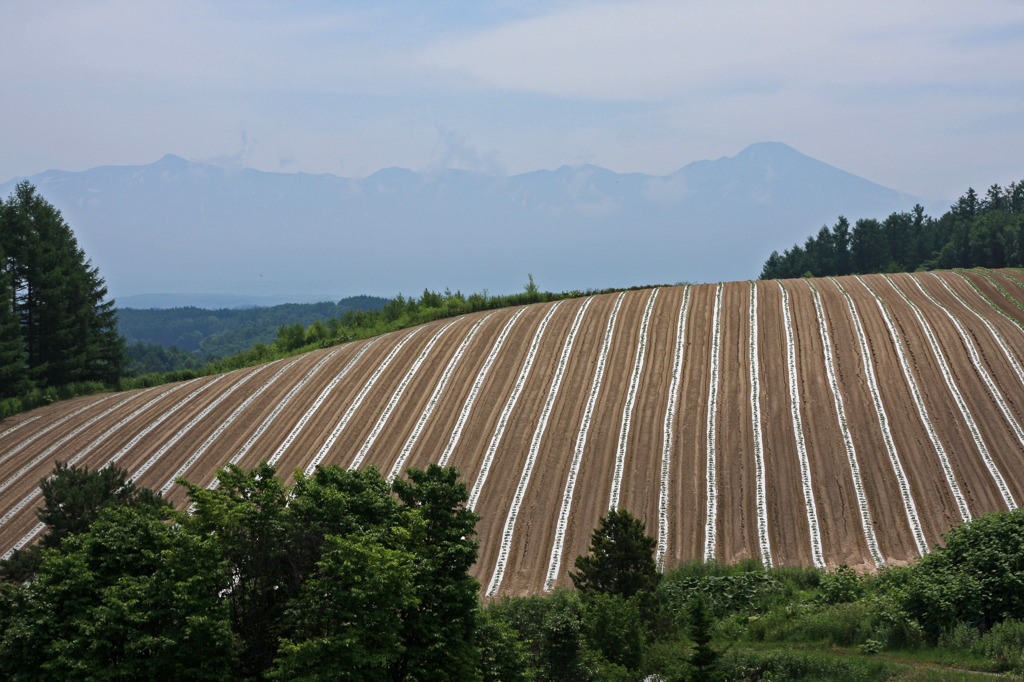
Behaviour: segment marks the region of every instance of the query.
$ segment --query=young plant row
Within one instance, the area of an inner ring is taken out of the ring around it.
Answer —
[[[980,269],[981,274],[993,284],[1003,295],[1007,299],[1016,307],[1020,310],[1024,312],[1024,305],[1000,284],[992,275],[992,271],[987,269]],[[1015,282],[1019,286],[1024,287],[1020,280],[1006,273],[998,273]]]
[[[857,335],[861,358],[865,369],[864,375],[871,395],[880,429],[889,459],[901,493],[905,511],[919,555],[923,555],[927,547],[915,504],[889,425],[889,420],[882,401],[872,360],[871,353],[859,314],[849,294],[835,278],[830,278],[844,298]]]
[[[777,280],[782,294],[782,305],[787,352],[787,370],[792,424],[800,468],[801,478],[809,529],[813,564],[822,569],[825,565],[812,482],[812,478],[808,454],[806,450],[800,407],[800,397],[795,354],[795,346],[789,302],[788,292],[782,282]]]
[[[947,291],[951,295],[966,309],[970,311],[987,328],[1001,350],[1008,363],[1012,366],[1016,374],[1022,385],[1024,385],[1024,370],[1009,348],[1005,340],[995,327],[973,307],[966,302],[944,279],[934,272],[930,273]]]
[[[381,432],[408,386],[445,332],[461,318],[456,318],[439,329],[426,345],[411,366],[395,390],[370,433],[358,451],[348,469],[354,469],[358,468],[372,445]]]
[[[720,373],[719,361],[721,338],[721,311],[723,286],[720,282],[716,288],[712,325],[712,336],[706,432],[706,511],[704,561],[709,561],[715,558],[717,527],[717,468],[716,445],[717,408]]]
[[[238,417],[248,406],[267,390],[292,366],[301,358],[295,358],[291,362],[277,361],[264,366],[270,368],[273,364],[280,363],[278,370],[271,378],[266,381],[255,391],[248,395],[246,399],[225,419],[220,422],[215,430],[203,443],[169,479],[159,491],[160,495],[164,496],[168,493],[178,477],[184,475],[191,467],[212,445],[216,440]]]
[[[181,389],[198,379],[181,384],[151,389],[131,396],[128,400],[140,399],[152,392],[158,392],[158,394],[136,410],[107,429],[84,448],[66,462],[69,466],[74,465],[106,439],[110,437],[123,426],[166,396]],[[41,495],[41,490],[36,488],[5,514],[0,519],[0,528],[4,525],[22,509]]]
[[[676,343],[674,351],[670,385],[663,430],[663,444],[661,456],[659,499],[659,514],[658,535],[655,556],[659,571],[664,571],[665,556],[667,552],[669,521],[669,486],[671,466],[671,455],[673,450],[675,422],[677,417],[678,395],[682,374],[682,364],[684,355],[686,324],[690,298],[691,286],[686,284],[678,316],[676,328]]]
[[[468,395],[461,409],[448,442],[439,459],[439,466],[446,466],[460,438],[466,422],[479,393],[480,389],[512,328],[525,311],[527,307],[521,307],[507,322],[500,333],[487,356],[472,385]]]
[[[858,507],[866,543],[876,566],[883,567],[885,563],[878,546],[872,523],[870,511],[860,472],[860,468],[851,434],[849,428],[843,399],[835,370],[832,354],[832,344],[818,290],[810,280],[806,280],[811,291],[816,313],[822,346],[828,384],[831,391],[858,502]]]
[[[338,348],[323,357],[300,381],[296,383],[282,399],[278,401],[272,411],[231,459],[232,464],[237,463],[251,448],[256,441],[266,430],[291,401],[301,388],[307,384],[312,378],[341,348]],[[216,478],[212,485],[216,485]]]
[[[111,436],[129,422],[168,395],[191,385],[200,379],[195,379],[160,391],[158,395],[127,416],[120,420],[66,462],[69,467],[75,465],[101,443]],[[0,527],[5,524],[26,506],[39,498],[43,492],[37,487],[17,504],[0,519]],[[17,544],[1,558],[9,558],[13,551],[21,548],[28,544],[46,525],[39,524]],[[187,396],[159,418],[157,423],[160,423],[210,385],[206,384]],[[132,446],[153,429],[148,428],[131,440]],[[108,465],[120,458],[126,450],[122,450],[109,461]],[[136,398],[144,394],[136,394]]]
[[[652,311],[658,292],[658,288],[654,288],[649,297],[643,315],[639,332],[638,346],[626,398],[624,403],[611,489],[609,499],[609,509],[617,509],[619,501],[621,484],[633,408],[645,360],[648,335],[648,329]]]
[[[487,592],[487,596],[494,596],[501,585],[513,536],[516,519],[532,473],[533,469],[555,400],[558,394],[578,331],[585,313],[593,300],[592,296],[585,300],[576,315],[565,341],[553,379],[533,436],[517,489],[509,509],[501,539],[498,557]]]
[[[87,404],[57,420],[37,432],[0,456],[0,464],[6,461],[35,441],[82,413],[113,398],[113,393],[98,400]],[[0,490],[4,490],[1,486]]]
[[[6,489],[27,472],[62,448],[64,444],[94,424],[136,397],[135,395],[131,395],[116,403],[111,407],[87,420],[64,435],[25,465],[0,485],[0,492]],[[36,434],[32,437],[11,450],[8,454],[12,455],[22,449],[41,435],[42,432]],[[74,414],[78,414],[89,407],[97,405],[101,402],[105,402],[107,398],[76,411]]]
[[[362,387],[353,401],[334,428],[304,472],[306,476],[311,476],[329,452],[335,442],[365,397],[403,346],[425,327],[418,327],[403,337],[389,353]]]
[[[249,372],[241,379],[234,382],[232,386],[211,402],[182,427],[136,470],[127,480],[132,484],[136,481],[157,462],[161,459],[166,452],[178,442],[200,422],[251,378],[265,368],[265,366]],[[224,377],[229,376],[225,373]]]
[[[542,320],[535,333],[523,365],[511,392],[504,406],[484,456],[481,467],[469,496],[467,504],[467,509],[474,510],[482,489],[487,479],[495,454],[503,436],[512,411],[522,391],[531,370],[548,323],[562,302],[559,301],[552,305]]]
[[[276,464],[288,449],[310,420],[320,408],[327,398],[342,379],[377,339],[374,339],[364,345],[346,365],[321,392],[308,410],[304,413],[274,454],[268,461],[272,464]]]
[[[750,370],[750,397],[756,484],[756,497],[759,546],[763,564],[769,568],[773,566],[768,525],[764,453],[760,407],[760,389],[757,311],[757,285],[751,280],[748,328],[749,332],[748,357]]]
[[[571,507],[577,475],[585,447],[594,408],[601,386],[617,318],[625,292],[621,292],[616,299],[610,314],[586,406],[581,420],[573,455],[564,490],[555,532],[544,589],[548,591],[552,590],[560,568],[565,532]]]
[[[474,324],[449,361],[440,379],[435,387],[413,429],[402,448],[388,476],[388,480],[391,481],[398,476],[404,466],[424,427],[445,389],[451,376],[464,354],[466,349],[484,322],[494,314],[493,312],[482,317]]]
[[[1011,412],[1002,393],[996,385],[991,375],[980,358],[976,344],[970,337],[960,321],[955,317],[949,309],[923,288],[917,278],[911,278],[915,285],[932,303],[943,311],[956,328],[964,346],[968,352],[975,370],[985,383],[991,395],[999,407],[1006,421],[1010,425],[1020,444],[1024,449],[1024,432],[1015,416]],[[994,335],[998,345],[1002,345],[998,336]],[[1009,358],[1007,349],[1003,346],[1003,350]]]
[[[940,368],[944,380],[971,434],[977,448],[1010,510],[1017,508],[1008,488],[983,439],[974,418],[955,381],[931,327],[924,318],[919,308],[905,296],[887,275],[881,275],[906,304],[910,306],[923,330],[928,341],[932,354]],[[955,485],[952,470],[943,452],[942,463],[947,479],[951,481],[951,486]],[[966,512],[966,505],[957,486],[953,488],[958,505],[962,505],[961,513]],[[963,521],[971,518],[968,511]]]

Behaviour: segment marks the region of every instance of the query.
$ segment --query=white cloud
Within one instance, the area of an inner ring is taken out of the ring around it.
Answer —
[[[764,80],[793,87],[815,87],[831,84],[894,84],[912,82],[967,82],[990,77],[983,68],[990,64],[996,49],[1008,65],[1022,66],[1021,40],[1004,41],[998,46],[957,38],[1024,20],[1024,4],[994,1],[981,6],[945,1],[832,3],[795,0],[767,3],[756,0],[727,0],[718,3],[645,0],[638,2],[575,6],[554,14],[515,22],[423,50],[417,57],[426,67],[462,75],[468,85],[586,98],[672,100],[704,88],[751,87]]]

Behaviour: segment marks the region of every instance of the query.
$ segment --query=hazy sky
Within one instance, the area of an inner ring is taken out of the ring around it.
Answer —
[[[523,2],[255,2],[100,0],[3,0],[0,4],[0,182],[52,168],[82,170],[96,166],[149,164],[166,153],[266,170],[363,176],[390,165],[422,170],[447,166],[505,174],[590,162],[621,172],[667,173],[695,160],[732,156],[753,141],[781,141],[832,165],[923,198],[955,198],[967,188],[1024,179],[1024,2],[989,0],[980,3],[940,0],[833,2],[794,0]]]

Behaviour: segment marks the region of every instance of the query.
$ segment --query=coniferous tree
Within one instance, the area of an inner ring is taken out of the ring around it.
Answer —
[[[20,328],[14,307],[14,293],[2,244],[0,244],[0,399],[21,394],[29,388],[27,360],[20,332]]]
[[[39,195],[30,183],[22,182],[0,208],[0,247],[6,254],[6,287],[3,291],[19,327],[29,377],[39,386],[56,386],[78,381],[112,382],[122,375],[125,367],[124,342],[116,328],[116,312],[113,301],[106,301],[107,291],[97,269],[91,265],[59,211]]]

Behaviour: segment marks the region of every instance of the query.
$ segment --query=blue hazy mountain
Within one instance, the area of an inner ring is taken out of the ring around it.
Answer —
[[[61,210],[116,298],[150,294],[231,295],[243,300],[335,300],[351,294],[418,295],[423,288],[508,293],[519,290],[531,272],[540,287],[556,291],[658,283],[725,281],[756,277],[770,252],[791,247],[843,214],[852,219],[909,210],[919,200],[822,163],[780,143],[758,143],[731,157],[692,163],[669,175],[621,174],[595,166],[565,167],[502,177],[457,170],[420,173],[393,167],[360,179],[298,173],[272,173],[192,162],[170,154],[150,165],[100,167],[81,172],[48,171],[29,178],[43,196]],[[0,194],[8,196],[17,180],[0,185]]]

